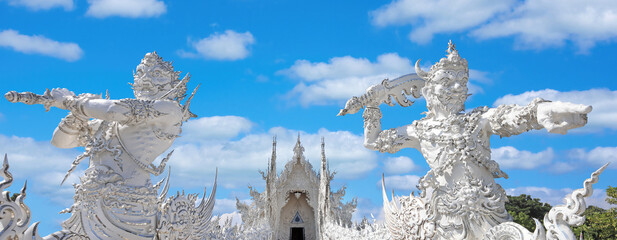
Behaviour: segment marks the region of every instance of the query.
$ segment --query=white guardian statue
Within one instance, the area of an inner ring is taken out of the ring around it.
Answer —
[[[51,106],[71,111],[60,123],[53,134],[52,144],[60,148],[84,147],[86,151],[74,160],[63,181],[68,177],[82,160],[88,158],[90,165],[75,186],[74,204],[63,212],[72,213],[71,217],[62,223],[63,230],[46,237],[47,239],[201,239],[208,226],[214,204],[214,196],[216,189],[216,180],[209,198],[203,197],[200,205],[195,208],[196,194],[180,194],[166,199],[169,178],[159,193],[163,180],[154,186],[151,182],[151,175],[160,175],[163,171],[172,151],[157,166],[153,163],[157,157],[166,151],[180,134],[182,123],[195,116],[188,109],[195,90],[185,103],[181,104],[186,95],[188,74],[182,79],[178,79],[180,72],[175,72],[170,62],[166,62],[154,52],[146,54],[136,69],[132,86],[136,97],[117,100],[112,100],[107,97],[86,93],[78,95],[64,88],[57,88],[39,95],[28,92],[24,93],[10,92],[4,96],[11,102],[22,102],[28,104],[43,104],[48,111]]]
[[[483,239],[488,230],[512,219],[505,208],[506,196],[504,189],[495,182],[494,178],[509,177],[500,168],[498,163],[491,159],[490,138],[493,134],[506,137],[545,127],[549,132],[564,134],[570,129],[585,126],[591,106],[560,102],[553,102],[537,98],[526,106],[502,105],[496,108],[480,107],[464,113],[468,90],[469,69],[467,61],[459,55],[451,41],[447,50],[447,56],[431,67],[429,72],[422,71],[416,62],[416,74],[409,74],[393,80],[386,80],[367,89],[364,95],[350,99],[338,115],[354,114],[363,108],[365,147],[382,152],[394,153],[404,148],[413,148],[420,151],[430,166],[430,171],[419,180],[420,196],[399,197],[390,202],[384,194],[384,207],[387,225],[394,239]],[[379,107],[382,102],[393,107],[392,96],[401,106],[409,106],[413,103],[405,95],[412,95],[417,98],[422,97],[426,98],[428,112],[424,118],[414,121],[408,125],[382,131],[381,124],[382,114]]]

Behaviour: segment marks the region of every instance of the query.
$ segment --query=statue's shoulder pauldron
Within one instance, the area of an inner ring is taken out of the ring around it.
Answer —
[[[154,108],[154,100],[149,100],[131,99],[127,98],[125,99],[121,99],[118,103],[130,110],[125,112],[126,120],[120,123],[125,124],[131,124],[143,122],[163,115],[165,114]]]

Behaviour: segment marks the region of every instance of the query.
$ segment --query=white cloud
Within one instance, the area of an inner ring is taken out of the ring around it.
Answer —
[[[467,85],[468,87],[468,92],[473,95],[478,94],[484,93],[484,92],[483,88],[479,85],[484,84],[491,84],[493,80],[489,78],[489,72],[479,71],[480,70],[469,69],[469,76],[470,80]]]
[[[459,1],[437,0],[433,1],[421,0],[396,0],[372,12],[372,23],[378,26],[399,25],[411,25],[413,28],[409,36],[412,41],[421,44],[425,44],[430,42],[435,34],[442,33],[450,33],[468,30],[486,22],[501,13],[508,11],[514,2],[513,0],[500,1],[484,0],[467,0]]]
[[[234,212],[222,214],[218,220],[219,225],[224,225],[224,224],[227,220],[231,220],[231,222],[232,226],[236,225],[240,225],[242,224],[242,220],[241,215],[239,212],[235,211]]]
[[[14,30],[9,29],[0,32],[0,46],[11,48],[16,51],[28,54],[38,54],[45,55],[66,60],[67,61],[75,61],[81,58],[83,51],[76,43],[68,43],[60,42],[38,35],[28,36],[30,35],[23,35]]]
[[[28,8],[33,11],[44,10],[48,10],[52,8],[58,7],[62,7],[68,11],[73,9],[74,5],[72,0],[8,0],[8,4],[12,6],[23,6]]]
[[[72,173],[63,186],[60,186],[60,184],[75,157],[80,153],[72,149],[57,149],[48,142],[39,142],[31,138],[15,137],[8,137],[0,134],[0,153],[6,153],[10,166],[9,170],[16,179],[28,179],[28,192],[32,191],[43,196],[57,204],[68,207],[72,202],[73,191],[72,183],[78,183],[78,176],[83,175],[82,166]],[[12,187],[20,185],[14,182]]]
[[[475,81],[476,82],[486,84],[490,84],[492,83],[492,79],[490,79],[488,75],[490,74],[489,72],[479,71],[480,70],[469,69],[469,77],[470,79]]]
[[[207,59],[222,60],[236,60],[243,59],[249,56],[250,52],[250,46],[254,44],[255,40],[253,36],[250,32],[239,33],[232,30],[227,30],[223,33],[215,33],[205,38],[195,41],[190,41],[190,43],[196,52],[187,52],[180,50],[179,55],[186,57],[202,57]]]
[[[387,174],[400,174],[407,173],[411,171],[416,170],[418,167],[414,164],[413,160],[408,157],[404,156],[400,156],[398,157],[393,157],[387,158],[384,162],[384,169]]]
[[[98,18],[104,18],[114,16],[133,18],[150,17],[156,17],[166,13],[166,6],[164,2],[155,0],[87,0],[90,5],[86,13],[86,15]]]
[[[596,42],[617,39],[617,2],[610,0],[592,0],[588,1],[572,0],[560,1],[557,5],[554,1],[546,0],[527,0],[513,8],[511,12],[502,16],[497,20],[489,23],[473,31],[472,35],[482,39],[486,39],[511,36],[515,37],[519,47],[528,48],[542,48],[550,46],[561,46],[567,41],[573,41],[583,52],[594,46]]]
[[[543,48],[553,46],[560,46],[567,42],[574,42],[583,53],[593,46],[598,42],[617,40],[617,2],[612,0],[563,0],[558,3],[548,0],[527,0],[520,2],[512,0],[501,1],[481,0],[450,1],[444,0],[430,1],[426,0],[396,0],[371,12],[373,24],[378,26],[399,25],[412,25],[412,30],[409,36],[411,41],[422,44],[429,43],[435,34],[445,33],[468,32],[473,37],[480,39],[488,39],[504,37],[514,37],[518,48]]]
[[[390,72],[401,73],[405,73],[413,69],[408,59],[400,57],[397,53],[386,53],[377,57],[377,62],[371,63],[368,59],[362,58],[354,58],[350,56],[338,57],[331,58],[328,63],[318,62],[320,63],[312,63],[306,60],[297,60],[293,66],[286,70],[280,71],[283,74],[309,81],[317,81],[325,79],[332,79],[343,78],[352,76],[361,77],[371,76]]]
[[[554,157],[554,151],[550,148],[540,152],[536,153],[528,152],[530,151],[519,150],[511,146],[504,146],[496,149],[492,149],[492,158],[499,163],[500,167],[504,169],[534,169],[551,163]]]
[[[241,133],[245,133],[252,129],[253,123],[249,120],[245,118],[236,116],[214,116],[212,117],[204,117],[189,121],[183,127],[183,131],[182,140],[217,139],[215,140],[228,139],[237,136]]]
[[[215,205],[213,211],[213,215],[221,215],[225,214],[236,213],[236,200],[235,198],[233,199],[216,199],[215,201]],[[201,200],[202,199],[198,200],[201,201]]]
[[[502,104],[511,104],[526,105],[530,103],[534,98],[539,97],[549,100],[591,105],[594,109],[588,115],[588,125],[577,131],[599,131],[606,128],[617,130],[617,108],[613,107],[617,105],[617,91],[612,91],[608,89],[594,89],[579,91],[572,91],[562,92],[551,89],[544,89],[546,90],[533,91],[529,91],[516,95],[509,94],[498,99],[493,104],[494,107]]]
[[[387,191],[393,189],[409,191],[412,191],[417,190],[417,185],[420,178],[420,176],[414,175],[397,175],[393,176],[386,176],[385,179],[385,183],[386,189]],[[377,183],[377,185],[381,190],[382,186],[382,182],[380,179]]]
[[[582,149],[576,149],[571,152],[573,158],[578,159],[584,160],[596,166],[600,166],[610,162],[608,168],[617,169],[617,147],[597,147],[587,152]]]
[[[336,57],[331,58],[328,62],[311,62],[307,60],[297,60],[290,68],[278,71],[277,73],[299,80],[299,83],[290,91],[286,95],[287,97],[295,100],[304,106],[314,105],[343,104],[347,100],[353,96],[358,96],[364,93],[368,87],[379,83],[385,79],[393,79],[415,71],[409,59],[400,56],[396,53],[386,53],[378,56],[376,61],[372,62],[365,58],[355,58],[350,56]],[[483,92],[482,88],[474,82],[485,84],[492,82],[488,77],[488,73],[476,70],[470,70],[470,74],[471,82],[469,86],[469,91],[474,94]]]
[[[543,187],[538,187],[530,186],[528,187],[520,187],[505,189],[507,194],[513,196],[519,196],[520,194],[524,194],[532,196],[534,198],[540,198],[542,202],[549,203],[551,206],[562,205],[564,204],[563,200],[566,196],[574,191],[574,189],[567,188],[559,189],[554,189]],[[594,189],[594,192],[591,197],[585,199],[587,206],[592,205],[603,208],[607,209],[613,207],[605,201],[607,195],[604,189]],[[582,186],[582,180],[581,182],[581,188]]]
[[[297,97],[299,102],[304,106],[313,105],[320,105],[343,102],[355,95],[360,95],[369,87],[380,82],[386,78],[392,79],[412,71],[413,67],[408,59],[401,57],[395,53],[388,53],[378,56],[376,62],[371,62],[367,59],[363,58],[356,58],[349,56],[331,58],[328,63],[321,62],[313,63],[306,60],[298,60],[288,69],[282,70],[277,73],[301,80],[287,95],[290,97]]]
[[[243,128],[229,128],[229,133],[219,132],[213,135],[206,133],[212,129],[208,127],[200,128],[200,124],[191,124],[191,121],[202,123],[215,118],[209,118],[205,120],[199,119],[191,120],[188,124],[191,128],[192,135],[201,137],[179,138],[171,149],[176,149],[169,162],[172,170],[172,185],[185,188],[202,186],[211,184],[212,179],[203,176],[214,176],[215,167],[219,169],[219,183],[226,188],[236,188],[246,186],[250,184],[258,186],[264,184],[257,170],[266,170],[268,160],[271,156],[272,140],[273,136],[277,135],[277,168],[280,172],[283,168],[285,163],[293,157],[293,148],[296,142],[298,131],[279,127],[275,127],[264,133],[249,133],[237,130]],[[363,137],[346,131],[330,131],[323,128],[314,133],[301,132],[301,141],[305,149],[305,156],[311,163],[317,172],[321,158],[321,137],[325,137],[326,149],[326,156],[330,164],[330,169],[337,172],[336,179],[353,179],[360,178],[365,174],[377,167],[377,154],[363,147]],[[221,119],[231,119],[233,116],[226,116]],[[233,136],[234,132],[238,136]]]

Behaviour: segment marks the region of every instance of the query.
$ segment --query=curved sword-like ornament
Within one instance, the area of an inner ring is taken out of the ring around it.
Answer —
[[[396,104],[392,102],[392,98],[403,107],[411,106],[414,102],[409,100],[407,96],[411,95],[415,98],[421,98],[421,90],[424,86],[425,80],[416,74],[407,74],[392,80],[385,79],[379,84],[374,85],[368,88],[365,94],[364,94],[359,97],[354,96],[346,102],[344,109],[341,109],[337,116],[343,116],[347,114],[352,114],[356,113],[363,108],[367,106],[377,106],[382,103],[388,104],[389,106],[393,106]]]

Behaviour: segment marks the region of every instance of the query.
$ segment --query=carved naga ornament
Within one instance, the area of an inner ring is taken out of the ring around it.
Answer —
[[[500,168],[498,163],[491,159],[490,135],[506,137],[523,133],[535,129],[546,128],[549,132],[565,134],[569,129],[585,126],[591,106],[536,99],[526,106],[503,105],[496,108],[480,107],[465,113],[465,101],[469,95],[467,85],[469,77],[468,61],[461,57],[451,40],[448,45],[447,56],[432,66],[427,73],[419,68],[419,60],[415,64],[416,74],[410,74],[369,87],[363,95],[351,98],[338,115],[354,114],[363,108],[365,147],[382,152],[394,153],[404,148],[414,148],[420,151],[431,168],[418,182],[419,196],[393,197],[391,202],[385,193],[385,182],[383,195],[386,224],[393,239],[483,239],[489,236],[493,239],[524,239],[520,238],[500,238],[501,229],[507,226],[515,226],[505,208],[506,194],[502,187],[493,178],[509,177]],[[393,107],[392,97],[403,107],[411,106],[412,102],[407,99],[407,95],[426,98],[428,112],[425,117],[405,126],[386,130],[381,129],[382,114],[379,107],[383,103]],[[563,220],[544,220],[552,236],[564,236],[572,233],[563,232],[563,226],[555,227],[547,222],[561,224]],[[564,216],[553,212],[546,219],[552,219]],[[568,216],[581,215],[578,210]],[[555,237],[550,239],[569,239],[562,237]],[[574,220],[567,223],[573,225]]]
[[[161,174],[174,151],[169,152],[157,166],[152,162],[170,147],[180,134],[183,122],[197,116],[189,111],[190,103],[199,85],[184,103],[180,102],[186,97],[187,83],[190,78],[189,74],[180,80],[180,72],[174,71],[171,62],[166,62],[154,52],[146,54],[134,73],[134,83],[131,83],[135,97],[116,100],[109,99],[109,94],[104,98],[100,95],[86,93],[78,95],[64,88],[56,88],[43,94],[8,92],[5,96],[9,101],[30,104],[42,104],[47,111],[52,107],[69,110],[69,114],[62,120],[54,132],[52,144],[61,148],[85,147],[85,152],[75,158],[63,181],[72,173],[82,160],[88,158],[90,164],[79,184],[75,184],[74,204],[61,213],[71,213],[71,217],[62,223],[62,230],[48,236],[43,239],[201,239],[209,228],[216,190],[216,176],[210,197],[206,198],[205,193],[200,204],[196,206],[197,194],[180,194],[166,199],[169,184],[169,176],[153,186],[150,176]],[[23,224],[24,218],[16,225],[18,230]],[[32,239],[41,239],[34,231]],[[25,193],[16,200],[21,201]]]

